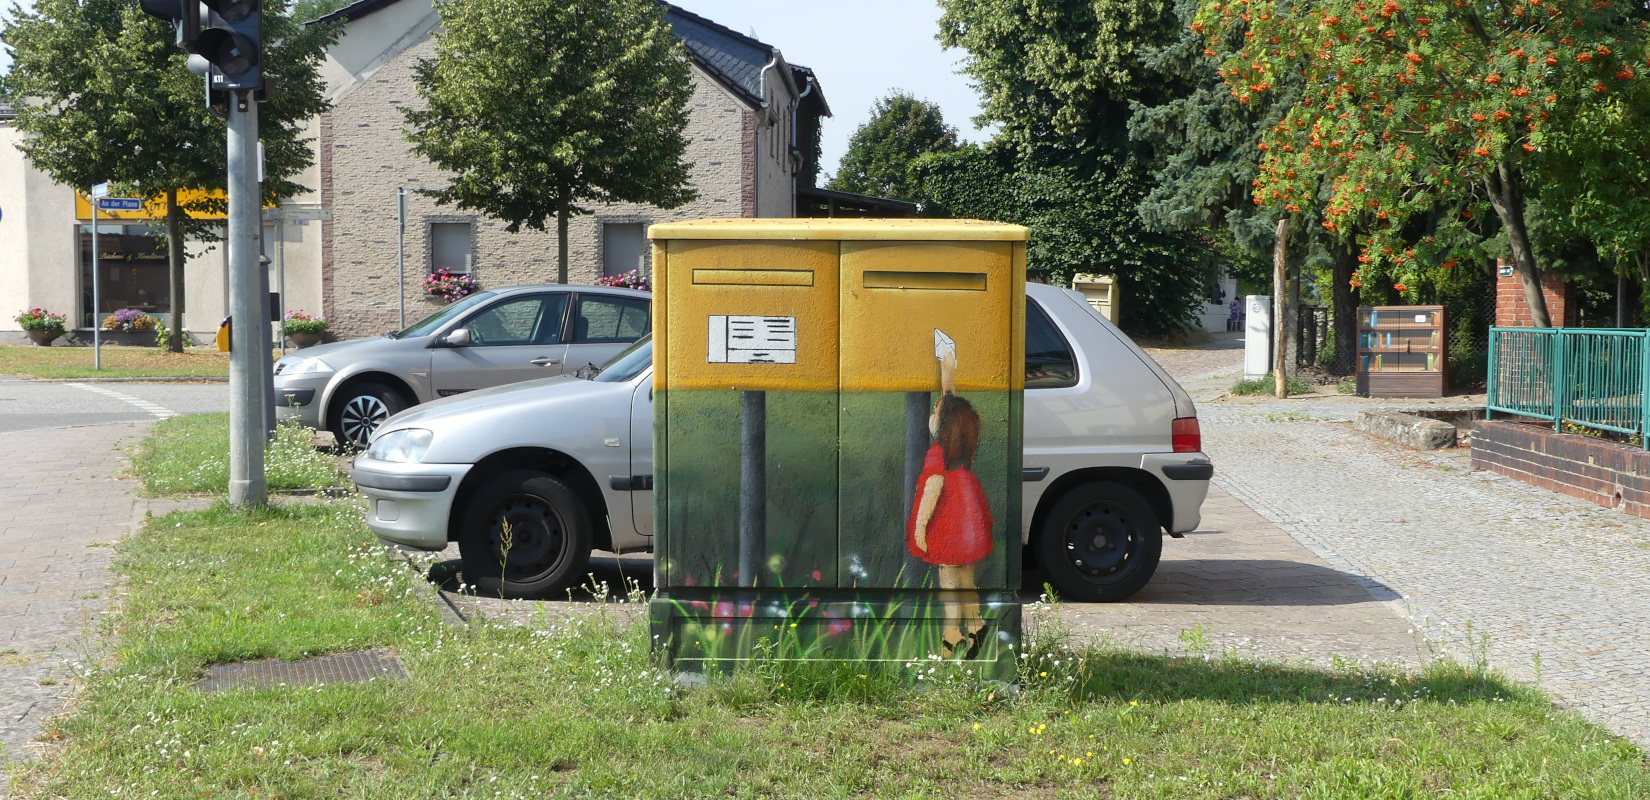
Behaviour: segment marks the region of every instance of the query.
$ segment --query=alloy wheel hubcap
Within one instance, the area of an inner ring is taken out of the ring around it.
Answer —
[[[389,409],[380,398],[370,395],[363,395],[351,399],[344,407],[340,416],[341,427],[347,441],[359,447],[366,447],[373,431],[389,416]]]
[[[1082,508],[1072,515],[1066,527],[1064,541],[1067,557],[1080,572],[1091,579],[1105,579],[1113,577],[1130,565],[1139,539],[1135,534],[1128,518],[1117,509],[1107,504],[1095,503]]]

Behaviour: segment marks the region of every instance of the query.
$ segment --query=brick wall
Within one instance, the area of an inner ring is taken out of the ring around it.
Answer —
[[[1511,275],[1500,275],[1503,262],[1498,262],[1496,308],[1496,325],[1504,327],[1534,327],[1522,279],[1515,273]],[[1574,310],[1567,302],[1570,288],[1561,278],[1543,278],[1542,289],[1550,320],[1557,326],[1574,325]]]
[[[395,187],[433,189],[446,184],[441,170],[408,152],[401,109],[419,102],[412,81],[415,64],[434,55],[433,41],[426,37],[369,75],[340,99],[323,121],[321,155],[324,202],[333,212],[323,271],[327,303],[326,313],[340,338],[380,334],[398,325]],[[607,204],[591,206],[592,213],[572,218],[569,234],[569,282],[589,283],[601,275],[603,223],[644,223],[748,215],[747,172],[754,172],[745,124],[746,106],[694,67],[686,137],[697,200],[673,211],[640,204]],[[414,193],[410,198],[405,241],[407,323],[412,323],[437,309],[418,288],[430,264],[429,225],[440,222],[473,222],[473,272],[484,287],[555,282],[557,251],[554,218],[547,220],[548,233],[526,229],[512,235],[499,220],[441,205]]]
[[[1556,433],[1550,429],[1531,424],[1492,420],[1481,423],[1472,436],[1472,465],[1549,490],[1585,500],[1610,508],[1619,508],[1638,517],[1650,517],[1650,453],[1641,448],[1581,435]]]

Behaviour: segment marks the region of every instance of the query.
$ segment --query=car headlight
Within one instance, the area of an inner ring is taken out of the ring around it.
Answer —
[[[318,357],[309,357],[296,362],[289,368],[282,370],[281,374],[286,376],[305,375],[320,375],[333,373],[335,370]]]
[[[433,438],[433,434],[430,430],[412,428],[395,430],[385,433],[373,439],[366,453],[368,458],[388,462],[420,462],[428,449]]]

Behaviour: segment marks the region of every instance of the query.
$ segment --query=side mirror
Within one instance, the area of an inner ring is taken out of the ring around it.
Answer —
[[[452,331],[444,337],[444,341],[447,345],[455,347],[461,347],[470,345],[472,341],[471,332],[466,328],[459,328]]]

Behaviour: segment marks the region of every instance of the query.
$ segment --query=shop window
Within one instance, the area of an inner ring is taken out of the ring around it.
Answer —
[[[167,251],[163,228],[145,225],[104,224],[98,224],[98,243],[97,308],[93,309],[92,226],[79,225],[81,308],[79,327],[89,328],[117,310],[132,307],[154,317],[171,312]]]
[[[430,272],[434,272],[445,267],[452,273],[467,274],[472,270],[472,224],[465,223],[434,223],[430,224],[431,257]]]
[[[647,274],[647,245],[643,225],[639,223],[608,223],[603,226],[603,275],[609,277],[637,270],[643,275]]]

